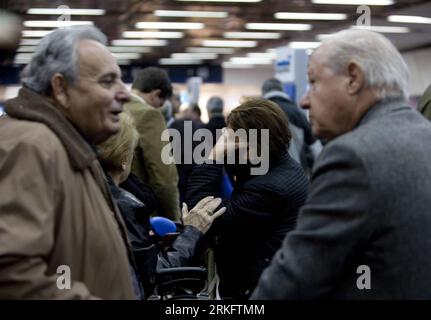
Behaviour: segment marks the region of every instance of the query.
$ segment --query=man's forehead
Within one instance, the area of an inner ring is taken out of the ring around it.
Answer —
[[[322,65],[326,60],[327,56],[326,52],[326,48],[324,46],[320,46],[315,50],[314,51],[310,57],[308,65],[308,70],[309,72],[317,68],[317,67]]]
[[[110,51],[102,44],[93,40],[82,40],[78,42],[77,48],[79,71],[82,74],[87,74],[95,76],[106,73],[119,73],[119,68],[117,64],[115,59]]]

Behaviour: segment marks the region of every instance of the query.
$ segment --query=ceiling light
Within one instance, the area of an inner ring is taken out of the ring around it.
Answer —
[[[111,46],[107,48],[114,53],[128,52],[135,53],[147,53],[151,52],[151,48],[145,47],[141,47],[123,46]]]
[[[214,11],[190,11],[168,10],[155,10],[154,13],[155,16],[164,17],[188,17],[209,18],[224,18],[228,17],[228,13],[222,11],[218,12]]]
[[[227,54],[233,54],[235,50],[232,48],[220,48],[214,47],[210,48],[204,47],[189,47],[185,49],[187,50],[186,51],[190,53],[208,53]]]
[[[127,53],[124,52],[120,53],[112,53],[113,56],[117,59],[138,59],[142,56],[138,53]]]
[[[198,64],[202,64],[202,60],[196,59],[187,59],[189,60],[183,59],[164,58],[160,59],[159,60],[159,64],[162,65],[185,65]]]
[[[288,47],[296,49],[306,49],[315,48],[319,47],[321,43],[319,42],[309,42],[297,41],[293,41],[288,44]]]
[[[258,46],[256,41],[252,41],[228,40],[203,40],[202,45],[208,47],[254,47]]]
[[[247,23],[246,25],[246,29],[257,30],[271,30],[298,31],[305,31],[313,29],[311,24],[303,24],[275,23]]]
[[[22,37],[30,37],[41,38],[52,32],[54,30],[23,30],[22,33]]]
[[[20,60],[31,60],[33,56],[33,53],[19,53],[15,55],[15,59]]]
[[[161,32],[141,31],[126,31],[121,35],[125,38],[177,38],[181,38],[185,35],[184,34],[183,32]]]
[[[324,4],[345,5],[370,5],[381,6],[390,5],[394,4],[394,0],[312,0],[312,3],[317,4]]]
[[[330,34],[318,34],[316,37],[317,40],[322,41],[331,37],[336,34],[334,33]]]
[[[223,68],[230,68],[237,69],[241,68],[242,69],[246,69],[255,67],[254,65],[250,64],[237,64],[229,62],[223,62],[222,65]]]
[[[191,2],[227,2],[244,3],[255,3],[263,1],[261,0],[178,0],[176,1]]]
[[[355,29],[368,30],[376,32],[385,33],[407,33],[411,30],[409,28],[405,27],[400,27],[380,26],[352,26],[351,28]]]
[[[281,33],[262,32],[225,32],[224,34],[224,38],[239,39],[278,39],[281,37]]]
[[[219,56],[215,53],[172,53],[171,56],[171,58],[178,59],[194,59],[211,60],[219,58],[217,57]]]
[[[427,24],[431,24],[431,18],[429,17],[418,16],[398,15],[392,15],[388,17],[387,20],[391,22],[408,23],[416,23]]]
[[[273,63],[272,59],[265,58],[261,58],[243,57],[232,57],[229,61],[230,63],[237,64],[271,64]]]
[[[278,12],[273,15],[277,19],[281,19],[302,20],[343,20],[347,19],[347,14],[329,13],[309,13],[289,12]]]
[[[31,8],[27,10],[27,14],[31,14],[52,15],[61,15],[65,14],[72,15],[103,15],[107,12],[106,11],[102,9],[75,9],[47,8]]]
[[[252,53],[247,53],[247,57],[256,58],[262,58],[271,59],[275,59],[277,55],[276,54],[274,51],[273,53],[267,52],[256,52]]]
[[[21,39],[20,44],[22,46],[37,46],[39,43],[41,39]]]
[[[118,61],[117,59],[117,64],[120,65],[128,65],[132,62],[130,60],[124,59],[119,59]]]
[[[24,21],[23,25],[27,27],[50,27],[55,28],[64,27],[68,27],[80,25],[91,25],[95,24],[91,21],[73,21],[53,20],[31,20],[27,21]]]
[[[186,22],[139,22],[135,24],[135,27],[139,29],[202,29],[206,26],[202,23]]]
[[[143,40],[136,40],[121,39],[117,40],[113,40],[111,43],[115,46],[150,46],[148,47],[155,46],[164,46],[168,43],[167,42],[166,40],[157,40],[153,39]]]
[[[17,52],[35,52],[37,47],[38,46],[20,46],[17,50]]]

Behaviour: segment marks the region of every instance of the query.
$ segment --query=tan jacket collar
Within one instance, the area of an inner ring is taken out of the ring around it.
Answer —
[[[63,113],[53,106],[47,99],[27,88],[20,89],[18,97],[7,101],[5,106],[5,110],[8,115],[14,118],[42,123],[49,127],[57,136],[60,140],[65,148],[74,170],[81,171],[90,166],[97,157],[95,152],[89,144],[85,140],[73,125],[68,120]]]

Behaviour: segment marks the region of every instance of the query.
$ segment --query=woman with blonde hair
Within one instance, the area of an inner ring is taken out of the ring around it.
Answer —
[[[155,202],[154,195],[150,188],[130,173],[134,151],[138,142],[138,135],[132,117],[124,111],[120,116],[120,131],[98,146],[100,153],[100,160],[105,172],[112,194],[118,205],[126,226],[136,265],[133,270],[137,273],[137,283],[134,284],[137,297],[141,298],[150,296],[153,286],[153,279],[157,268],[188,266],[194,263],[198,250],[198,246],[204,234],[209,228],[214,220],[224,212],[225,207],[214,212],[222,201],[213,197],[207,197],[198,203],[192,210],[188,211],[187,207],[183,207],[183,231],[178,237],[169,250],[162,256],[157,247],[150,238],[150,217],[151,211],[147,207],[154,207],[154,203],[148,204],[144,201]],[[129,179],[129,186],[134,184],[134,188],[123,189],[120,184]],[[144,286],[144,293],[140,284]]]

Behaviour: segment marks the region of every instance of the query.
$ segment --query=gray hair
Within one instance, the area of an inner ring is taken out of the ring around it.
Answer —
[[[106,37],[98,28],[91,26],[78,26],[65,29],[58,29],[50,33],[43,38],[39,44],[37,49],[33,56],[31,61],[24,69],[21,75],[21,80],[24,86],[38,93],[47,94],[51,93],[51,79],[55,73],[59,73],[63,75],[69,84],[74,84],[76,79],[78,64],[76,50],[77,43],[81,40],[93,40],[106,45],[107,41]]]
[[[355,61],[363,69],[366,86],[375,90],[381,99],[392,98],[400,98],[407,99],[409,95],[408,89],[409,73],[407,65],[399,52],[387,38],[380,34],[367,30],[359,30],[349,29],[337,33],[322,42],[322,47],[326,46],[328,55],[327,62],[329,67],[338,74],[343,72],[349,61]]]
[[[263,84],[261,89],[262,93],[262,96],[264,96],[268,93],[272,91],[277,91],[284,92],[283,85],[281,81],[275,78],[273,78],[266,80]]]
[[[214,114],[222,114],[223,112],[224,107],[224,103],[222,99],[220,97],[216,96],[212,97],[208,100],[206,107],[209,113]]]

